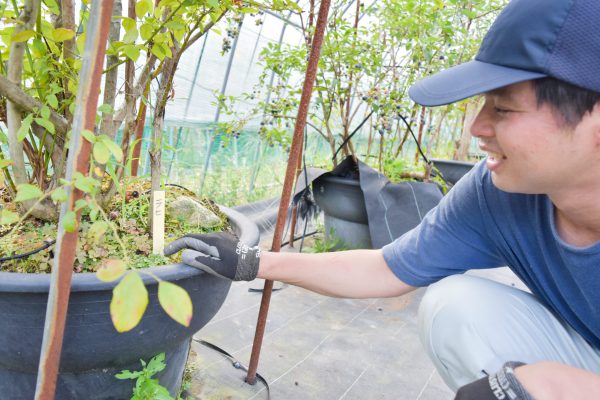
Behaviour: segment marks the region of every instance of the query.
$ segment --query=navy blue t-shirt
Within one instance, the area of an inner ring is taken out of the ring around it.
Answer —
[[[554,207],[547,195],[528,195],[503,192],[493,185],[491,175],[484,162],[480,162],[450,190],[437,207],[427,214],[421,224],[383,248],[383,255],[388,265],[400,280],[412,286],[425,286],[453,274],[462,273],[467,270],[508,266],[544,304],[559,315],[595,347],[600,348],[600,242],[588,247],[577,247],[567,244],[558,236],[554,221]]]

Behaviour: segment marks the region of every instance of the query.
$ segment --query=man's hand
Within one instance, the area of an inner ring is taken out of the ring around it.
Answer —
[[[239,241],[231,235],[226,233],[214,233],[210,234],[188,234],[176,240],[165,247],[164,254],[169,256],[183,249],[182,262],[216,276],[236,281],[244,280],[250,281],[256,278],[260,259],[260,249],[256,247],[250,247]]]

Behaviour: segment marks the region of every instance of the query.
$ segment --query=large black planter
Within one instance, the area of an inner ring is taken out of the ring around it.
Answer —
[[[108,310],[115,283],[100,282],[93,273],[74,274],[73,278],[56,394],[56,399],[130,399],[134,382],[131,380],[117,380],[114,375],[124,369],[137,370],[141,368],[139,359],[147,360],[161,352],[165,352],[167,368],[158,375],[160,381],[174,395],[180,385],[192,335],[205,325],[218,311],[228,293],[230,281],[218,278],[182,264],[165,265],[148,269],[161,279],[177,283],[188,291],[193,301],[194,312],[190,327],[186,328],[173,321],[162,309],[158,301],[156,280],[144,275],[144,280],[149,293],[149,303],[141,323],[131,331],[119,334],[113,327]],[[50,279],[49,275],[0,272],[0,398],[33,400],[43,332]],[[257,226],[237,212],[229,209],[223,209],[242,240],[251,245],[257,244],[259,239]]]
[[[372,248],[364,195],[358,180],[349,178],[344,178],[325,174],[316,179],[313,183],[314,200],[324,212],[325,237],[328,241],[334,238],[340,240],[343,248]]]
[[[442,174],[445,180],[450,183],[454,184],[467,173],[471,170],[475,163],[470,162],[453,160],[437,159],[431,159],[434,165]]]

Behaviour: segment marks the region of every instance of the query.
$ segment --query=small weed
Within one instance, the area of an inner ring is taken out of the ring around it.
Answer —
[[[321,234],[315,237],[313,245],[305,248],[304,252],[309,253],[323,253],[327,252],[348,250],[349,248],[344,241],[336,237],[335,232],[331,229],[327,239]]]
[[[158,379],[152,379],[153,376],[166,368],[165,357],[165,353],[160,353],[154,357],[147,363],[140,359],[143,369],[140,371],[133,371],[125,370],[114,376],[120,380],[131,379],[137,380],[130,400],[183,400],[179,395],[176,399],[172,397],[166,388],[159,383]]]

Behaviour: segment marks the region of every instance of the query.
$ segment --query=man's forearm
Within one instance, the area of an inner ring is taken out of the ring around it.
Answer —
[[[340,252],[313,254],[263,252],[261,256],[258,277],[266,279],[280,281],[305,288],[329,296],[351,298],[389,297],[397,296],[415,289],[399,280],[388,267],[383,257],[381,250],[352,250]]]

